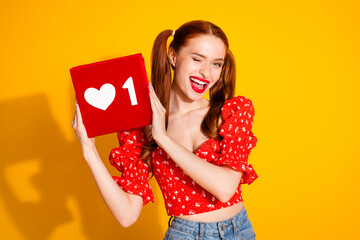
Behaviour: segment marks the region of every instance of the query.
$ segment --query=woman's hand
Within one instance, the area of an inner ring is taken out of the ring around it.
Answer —
[[[85,151],[91,150],[95,148],[95,139],[93,138],[88,138],[86,130],[83,124],[82,118],[79,106],[76,99],[76,107],[74,117],[71,123],[71,125],[73,128],[81,145],[83,152],[85,155]]]
[[[162,105],[155,92],[151,83],[149,83],[150,97],[151,106],[152,112],[152,123],[151,132],[153,137],[156,142],[160,145],[159,142],[163,138],[167,136],[166,130],[165,127],[165,118],[166,110]]]

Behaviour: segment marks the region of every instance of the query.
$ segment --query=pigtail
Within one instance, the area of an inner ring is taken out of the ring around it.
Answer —
[[[167,127],[168,117],[169,103],[171,84],[171,65],[169,61],[167,50],[167,42],[168,38],[172,35],[173,30],[165,30],[159,34],[155,40],[152,51],[151,60],[152,69],[151,74],[151,81],[154,88],[155,92],[163,106],[166,110],[166,129]]]
[[[167,50],[167,42],[168,38],[172,35],[173,31],[171,30],[165,30],[157,36],[153,45],[152,53],[151,58],[151,82],[154,88],[155,92],[161,103],[166,110],[165,121],[165,126],[167,129],[168,122],[169,106],[169,102],[171,86],[171,65],[169,61]],[[144,147],[142,155],[140,159],[147,163],[150,168],[152,173],[152,167],[150,159],[150,153],[158,146],[156,142],[150,133],[148,140]]]
[[[230,49],[227,49],[224,66],[223,70],[224,88],[223,90],[225,98],[225,101],[234,97],[235,91],[236,72],[236,68],[235,59]]]

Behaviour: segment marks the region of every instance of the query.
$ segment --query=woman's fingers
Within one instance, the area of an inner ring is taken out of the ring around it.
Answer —
[[[79,105],[76,99],[76,115],[78,122],[78,124],[83,124],[81,113]]]
[[[153,95],[153,91],[151,83],[149,83],[149,93],[151,108],[154,113],[154,111],[155,105]]]
[[[76,110],[77,112],[76,104],[75,106],[75,110],[72,122],[71,121],[71,125],[73,128],[74,130],[77,126],[77,115]],[[76,103],[77,105],[77,100]],[[76,98],[75,99],[76,101]]]
[[[165,109],[162,105],[155,92],[151,83],[149,84],[150,94],[150,98],[152,106],[153,113],[155,109],[158,113],[162,113],[165,112]]]
[[[73,118],[71,122],[71,126],[74,128],[76,120],[76,114],[74,111],[74,115]]]
[[[82,131],[83,127],[84,128],[82,120],[82,118],[78,102],[77,103],[77,99],[75,99],[75,111],[73,120],[71,124],[73,128],[77,134]]]
[[[88,138],[86,130],[84,125],[83,124],[81,113],[79,105],[77,101],[77,99],[75,99],[75,110],[74,117],[71,123],[71,125],[73,128],[84,150],[85,149],[89,149],[94,147],[95,143],[95,139],[93,138]]]
[[[151,84],[149,84],[150,98],[152,113],[152,125],[151,129],[153,138],[154,136],[155,141],[159,140],[162,136],[166,135],[165,124],[165,115],[166,111],[159,100]]]
[[[76,101],[75,108],[75,116],[77,124],[81,123],[80,122],[81,117],[78,103]]]

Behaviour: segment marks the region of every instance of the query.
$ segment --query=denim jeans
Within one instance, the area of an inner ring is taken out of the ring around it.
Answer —
[[[254,231],[251,223],[247,216],[247,213],[245,207],[237,215],[227,220],[216,222],[207,223],[197,222],[185,220],[175,217],[173,220],[166,233],[164,240],[231,240],[254,240],[256,239]]]

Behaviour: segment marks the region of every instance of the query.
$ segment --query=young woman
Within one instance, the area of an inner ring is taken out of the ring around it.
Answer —
[[[183,24],[177,31],[165,30],[158,35],[153,46],[151,82],[149,86],[152,115],[152,126],[117,133],[120,146],[111,150],[110,163],[123,173],[121,177],[111,177],[96,151],[94,139],[88,139],[83,125],[79,108],[77,104],[72,125],[81,144],[84,156],[92,172],[101,194],[118,222],[125,227],[132,225],[137,219],[143,206],[154,199],[148,180],[150,171],[154,175],[162,191],[168,216],[174,216],[165,235],[165,239],[255,239],[255,235],[244,206],[241,191],[241,183],[251,183],[258,177],[251,165],[247,162],[250,151],[256,144],[257,140],[251,130],[254,116],[253,103],[247,98],[242,96],[234,97],[235,79],[235,62],[226,36],[220,28],[210,22],[202,21],[193,21]],[[202,97],[209,90],[210,102]],[[167,39],[173,37],[172,42],[167,50]]]

